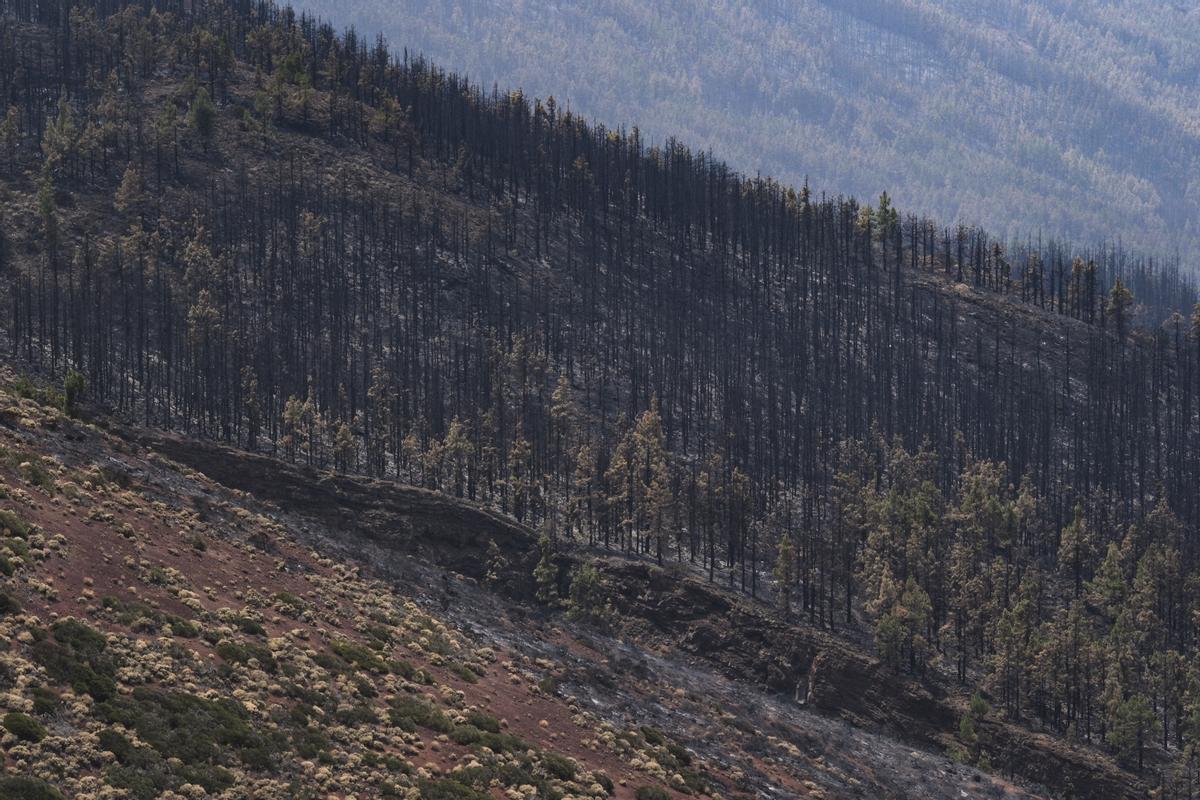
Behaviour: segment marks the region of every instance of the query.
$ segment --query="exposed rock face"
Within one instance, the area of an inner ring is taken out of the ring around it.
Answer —
[[[493,511],[436,492],[394,483],[329,473],[209,443],[163,434],[137,433],[135,441],[228,487],[310,517],[333,530],[344,530],[348,537],[363,537],[388,549],[420,556],[468,577],[481,579],[487,571],[487,548],[493,540],[512,565],[511,588],[517,595],[531,589],[531,558],[535,559],[535,536],[529,528]]]

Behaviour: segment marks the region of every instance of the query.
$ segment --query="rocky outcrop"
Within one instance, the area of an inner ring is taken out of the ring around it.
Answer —
[[[486,574],[488,543],[494,541],[512,567],[505,577],[514,595],[528,595],[531,591],[532,559],[536,561],[536,537],[531,530],[509,518],[464,500],[457,500],[436,492],[395,483],[325,472],[207,442],[140,431],[127,434],[135,443],[202,474],[216,482],[310,518],[333,532],[344,532],[348,545],[360,537],[391,551],[420,558],[478,580]]]

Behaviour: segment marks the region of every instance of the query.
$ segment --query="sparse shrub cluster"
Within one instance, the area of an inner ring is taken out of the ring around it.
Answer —
[[[64,395],[52,387],[43,387],[36,384],[27,376],[21,375],[12,382],[9,387],[13,394],[26,399],[32,400],[40,405],[61,410],[64,408]]]
[[[269,649],[257,643],[245,641],[230,641],[226,640],[217,645],[217,654],[228,663],[248,666],[252,660],[256,662],[260,668],[269,673],[276,672],[278,664]]]
[[[166,613],[153,608],[146,604],[136,600],[128,601],[112,596],[105,596],[101,601],[101,608],[111,613],[114,620],[120,624],[135,630],[154,630],[168,624],[173,635],[185,638],[197,638],[200,634],[200,629],[195,623],[173,614]]]
[[[438,733],[451,733],[455,727],[442,711],[423,698],[412,696],[402,696],[394,699],[390,704],[388,715],[392,725],[413,733],[418,727],[425,728]]]
[[[402,659],[396,659],[387,661],[387,665],[390,672],[412,682],[424,685],[432,685],[433,681],[432,677],[423,669],[417,668],[407,661]]]
[[[377,673],[386,673],[388,669],[387,663],[381,655],[367,646],[345,639],[332,639],[329,643],[330,649],[345,662],[363,671]]]

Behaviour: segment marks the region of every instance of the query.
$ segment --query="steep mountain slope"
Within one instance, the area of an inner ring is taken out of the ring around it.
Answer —
[[[665,797],[1026,797],[1034,794],[936,755],[955,722],[952,710],[931,711],[939,702],[814,631],[795,631],[805,664],[760,680],[752,648],[717,638],[783,634],[761,606],[729,618],[726,598],[686,578],[624,561],[604,563],[618,614],[602,629],[528,606],[532,533],[479,509],[416,489],[314,472],[152,432],[83,424],[44,404],[15,395],[7,373],[0,389],[0,508],[4,518],[0,683],[6,797],[41,797],[27,787],[53,787],[68,797],[540,797],[632,797],[641,786],[671,787]],[[1087,773],[1093,792],[1134,796],[1135,783],[1097,758],[1034,738],[1018,754],[1056,783]],[[500,543],[512,573],[478,580],[492,541]],[[775,693],[799,678],[807,682],[807,698]]]
[[[38,776],[70,797],[113,797],[107,786],[126,789],[131,797],[254,797],[379,796],[483,797],[490,785],[518,796],[633,796],[633,787],[700,781],[689,756],[659,735],[617,730],[551,688],[551,665],[482,641],[436,610],[434,582],[403,591],[362,574],[368,565],[316,552],[313,545],[353,546],[339,530],[307,525],[301,534],[289,528],[305,516],[226,489],[165,459],[6,393],[1,394],[5,552],[3,687],[5,773]],[[436,509],[416,504],[421,492],[400,490],[396,503],[410,513],[421,535],[442,543],[451,529],[476,537],[518,528],[491,521],[486,513],[442,500]],[[253,473],[256,464],[228,461],[226,470]],[[0,795],[25,798],[8,779]]]
[[[0,255],[0,348],[20,373],[44,376],[62,395],[26,383],[18,390],[70,411],[93,407],[130,446],[155,451],[267,504],[324,557],[361,558],[398,585],[438,586],[441,575],[408,565],[434,562],[540,613],[558,606],[602,626],[619,611],[626,643],[589,633],[599,652],[620,654],[618,675],[586,681],[597,711],[626,708],[637,725],[650,697],[682,697],[653,678],[676,673],[697,689],[660,717],[685,723],[732,784],[762,795],[790,774],[836,793],[902,794],[928,772],[945,788],[962,779],[936,753],[1063,794],[1143,795],[1148,789],[1187,796],[1200,747],[1200,535],[1200,316],[1188,321],[1196,291],[1175,272],[1110,251],[1094,259],[1054,245],[1005,247],[984,230],[947,228],[879,201],[825,200],[769,179],[749,179],[684,146],[653,147],[514,92],[490,92],[265,2],[33,4],[0,0],[0,97],[5,99]],[[700,690],[710,683],[728,709],[746,685],[770,690],[729,729],[711,720]],[[490,595],[457,588],[456,597],[480,599],[461,622],[485,640],[507,629]],[[524,645],[571,663],[571,647],[517,624]],[[858,727],[850,730],[796,708],[801,700]],[[648,679],[647,695],[622,693]]]
[[[1140,249],[1190,259],[1200,235],[1196,222],[1200,191],[1197,130],[1200,12],[1194,3],[1017,1],[978,3],[949,0],[807,2],[676,0],[649,5],[622,0],[582,3],[406,0],[402,2],[304,0],[299,7],[446,63],[454,64],[485,85],[518,86],[541,97],[552,95],[586,116],[633,125],[657,141],[672,135],[716,152],[747,172],[763,171],[799,185],[807,175],[819,190],[871,197],[886,189],[904,205],[949,221],[981,223],[1002,236],[1051,235],[1096,244],[1118,240]]]

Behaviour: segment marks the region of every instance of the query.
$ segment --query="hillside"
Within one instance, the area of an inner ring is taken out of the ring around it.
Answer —
[[[29,454],[99,464],[120,452],[132,481],[164,456],[268,516],[303,547],[293,557],[349,583],[356,562],[376,584],[347,583],[349,593],[391,591],[479,646],[546,659],[592,712],[620,726],[651,726],[695,751],[713,785],[758,797],[803,780],[834,796],[904,796],[933,780],[937,793],[1010,791],[1065,796],[1188,795],[1200,742],[1200,537],[1200,323],[1195,285],[1152,259],[1045,243],[1009,245],[982,228],[948,227],[879,199],[824,198],[768,178],[748,178],[708,154],[587,123],[548,100],[489,89],[267,2],[0,3],[0,342],[18,437],[46,429]],[[167,466],[159,484],[136,484],[170,513],[217,513]],[[218,749],[197,755],[196,769],[232,759],[271,780],[291,757],[245,759]],[[14,494],[30,520],[51,533],[62,525]],[[553,631],[584,629],[579,649]],[[523,770],[545,780],[535,752]]]
[[[701,780],[689,754],[632,720],[623,729],[554,688],[554,666],[541,657],[504,646],[498,631],[483,639],[437,609],[435,582],[402,592],[371,574],[366,564],[336,554],[353,546],[339,532],[222,486],[150,452],[3,392],[4,566],[4,653],[0,655],[5,733],[5,773],[40,777],[69,797],[368,797],[483,798],[491,785],[521,796],[632,797],[634,788]],[[461,508],[459,525],[482,537],[489,531],[485,512]],[[415,519],[451,526],[439,509],[412,509]],[[9,777],[0,784],[5,798],[34,798]],[[255,465],[229,459],[224,468],[249,473]]]
[[[607,625],[576,621],[532,602],[533,534],[481,509],[411,487],[340,477],[100,420],[88,425],[14,392],[11,373],[0,388],[0,512],[4,518],[0,677],[4,764],[0,796],[80,798],[222,797],[630,798],[642,787],[668,788],[664,797],[1031,797],[1037,795],[955,763],[937,753],[955,725],[953,708],[815,631],[786,629],[769,612],[642,563],[599,562],[618,602]],[[1051,780],[1087,778],[1105,797],[1136,796],[1133,780],[1086,753],[1059,750],[1046,739],[1025,737],[1023,757]],[[792,636],[793,663],[761,684],[755,652],[736,641],[759,628],[764,637]],[[491,541],[511,569],[488,577]]]
[[[382,33],[395,45],[457,67],[485,86],[518,87],[540,97],[552,96],[588,118],[637,126],[657,142],[672,136],[716,153],[747,173],[763,172],[799,185],[807,176],[818,190],[873,198],[886,189],[902,205],[944,220],[982,224],[1003,238],[1041,234],[1087,244],[1115,243],[1167,256],[1178,254],[1194,269],[1200,173],[1192,155],[1197,151],[1197,40],[1200,36],[1200,12],[1193,3],[1012,0],[980,4],[947,0],[719,3],[689,0],[644,4],[615,0],[577,4],[547,2],[305,0],[297,6],[371,38]]]

